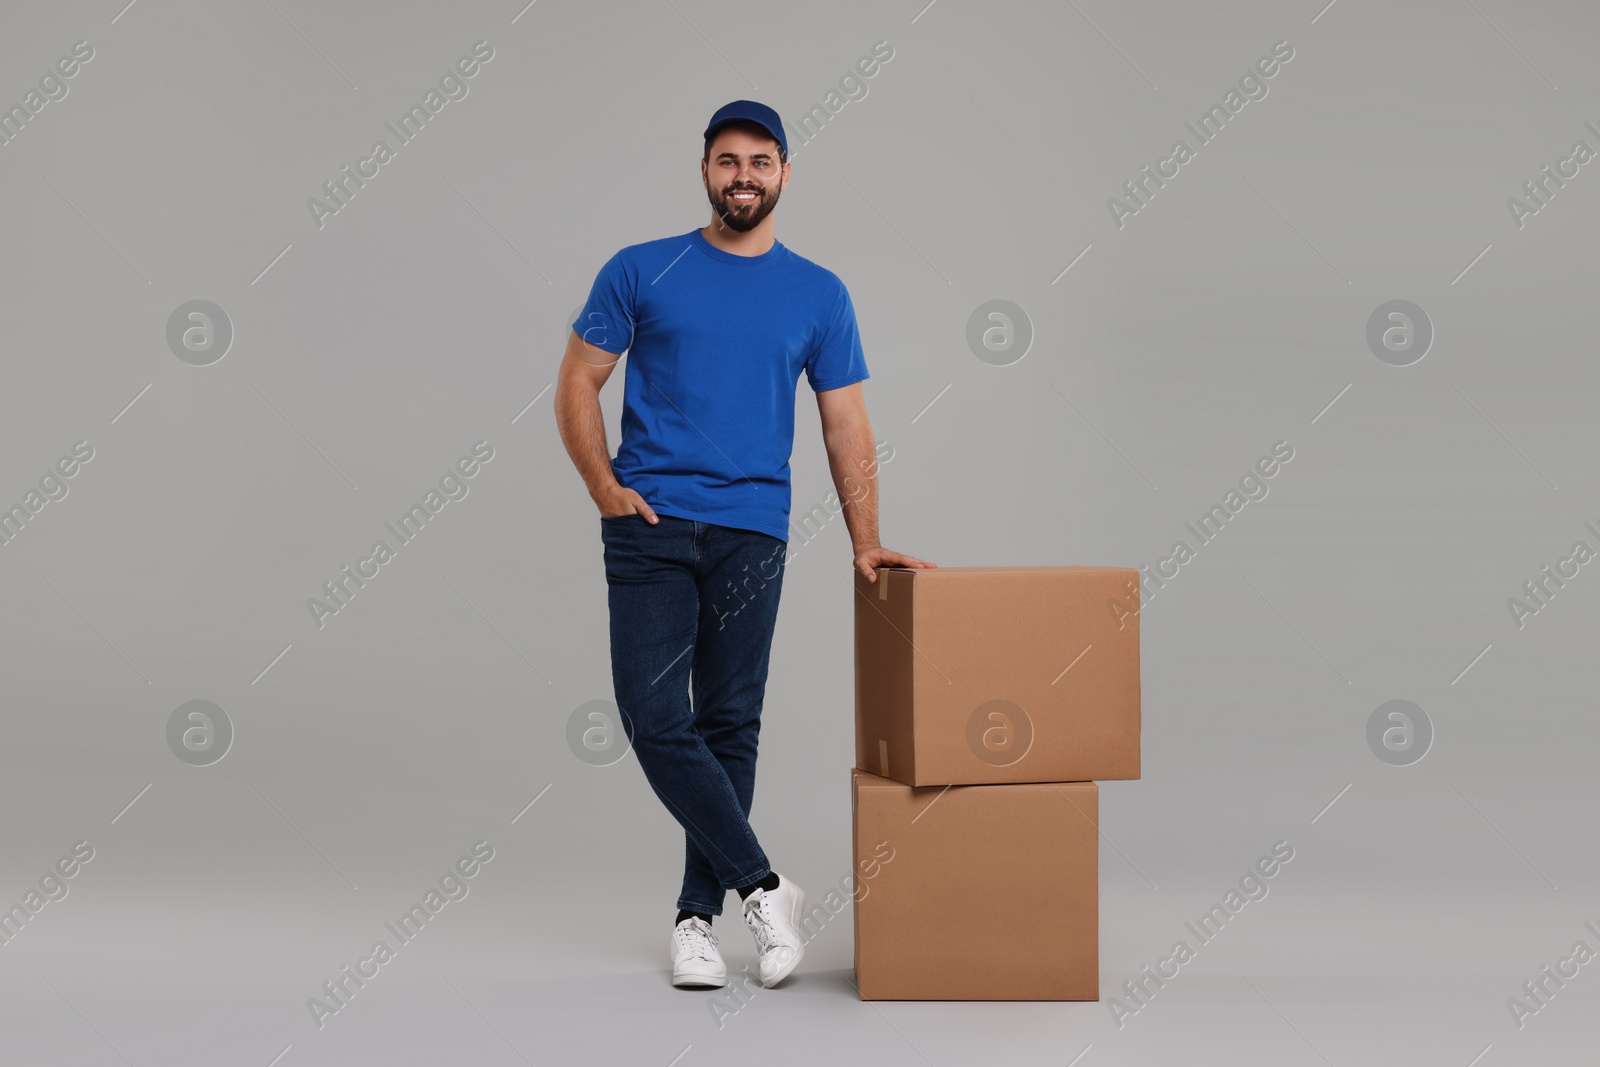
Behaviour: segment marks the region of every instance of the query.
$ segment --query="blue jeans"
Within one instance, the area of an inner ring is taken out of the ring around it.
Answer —
[[[636,514],[600,518],[609,603],[612,675],[620,717],[647,781],[686,834],[686,867],[678,908],[710,915],[722,914],[725,892],[762,881],[772,869],[748,822],[753,797],[760,719],[787,548],[787,544],[767,534],[661,514],[657,525]]]

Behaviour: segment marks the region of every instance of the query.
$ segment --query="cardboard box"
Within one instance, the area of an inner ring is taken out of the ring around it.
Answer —
[[[855,970],[862,1000],[1098,1000],[1098,789],[1094,782],[984,785],[915,788],[857,769],[852,769],[852,809],[855,885]]]
[[[855,640],[856,766],[910,785],[1138,779],[1140,775],[1139,572],[1132,568],[1079,566],[878,568],[876,585],[855,573]]]

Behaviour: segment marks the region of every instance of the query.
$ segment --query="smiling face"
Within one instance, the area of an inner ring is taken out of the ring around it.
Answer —
[[[755,123],[736,122],[719,129],[708,147],[702,163],[702,177],[711,206],[723,225],[737,232],[747,232],[755,228],[772,212],[789,177],[789,165],[779,159],[780,148],[776,140]]]

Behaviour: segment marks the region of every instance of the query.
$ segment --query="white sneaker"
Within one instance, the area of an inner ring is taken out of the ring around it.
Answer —
[[[672,937],[671,949],[674,961],[673,985],[680,987],[706,987],[719,988],[727,985],[726,968],[717,945],[718,940],[708,923],[696,916],[691,916],[676,925]]]
[[[771,987],[789,975],[802,959],[805,946],[801,936],[801,919],[804,913],[804,891],[780,874],[778,887],[770,891],[757,889],[743,900],[743,915],[756,941],[760,979],[764,987]]]

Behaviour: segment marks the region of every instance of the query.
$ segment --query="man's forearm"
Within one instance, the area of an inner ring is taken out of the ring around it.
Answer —
[[[879,545],[877,462],[870,421],[863,417],[826,433],[824,439],[835,488],[843,506],[843,513],[855,553]]]
[[[604,419],[597,391],[573,381],[558,388],[556,403],[558,429],[569,456],[583,479],[592,498],[598,503],[606,492],[619,486],[612,468],[605,433]]]

